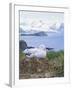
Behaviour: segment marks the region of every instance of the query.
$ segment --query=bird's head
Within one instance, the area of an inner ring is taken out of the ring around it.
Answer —
[[[42,44],[37,48],[41,49],[46,50],[46,48],[44,44]]]

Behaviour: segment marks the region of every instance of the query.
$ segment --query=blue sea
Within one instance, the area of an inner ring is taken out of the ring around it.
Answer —
[[[55,48],[53,49],[57,51],[60,50],[64,50],[64,37],[62,36],[51,36],[53,37],[47,36],[20,36],[20,40],[24,40],[27,44],[29,46],[37,47],[42,44],[43,44],[48,48]]]

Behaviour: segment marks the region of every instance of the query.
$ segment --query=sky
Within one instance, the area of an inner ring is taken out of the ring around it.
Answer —
[[[57,50],[64,49],[64,26],[63,28],[64,24],[64,13],[50,12],[41,12],[27,11],[20,11],[20,16],[19,14],[20,18],[20,28],[25,31],[24,33],[29,35],[31,33],[41,32],[40,31],[46,32],[47,36],[45,37],[36,37],[22,36],[19,38],[25,40],[28,46],[32,46],[32,45],[37,47],[39,44],[45,44],[45,46],[50,47],[51,47]],[[61,26],[62,24],[62,28]]]
[[[51,32],[59,32],[57,31],[61,24],[62,23],[64,23],[64,13],[52,12],[41,12],[27,11],[20,11],[20,27],[24,30],[28,30],[29,31],[33,30],[38,31],[44,31],[48,32],[46,31]],[[50,27],[53,27],[51,26],[55,27],[55,29],[51,29]]]

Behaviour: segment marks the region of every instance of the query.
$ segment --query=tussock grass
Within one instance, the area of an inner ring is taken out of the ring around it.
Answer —
[[[49,60],[53,60],[53,59],[61,57],[59,58],[63,59],[64,57],[64,51],[62,50],[60,51],[51,51],[47,53],[47,57]]]
[[[42,75],[38,77],[45,77],[45,78],[50,77],[63,77],[64,75],[64,51],[50,51],[49,53],[48,51],[46,58],[44,59],[38,59],[35,57],[28,59],[26,57],[24,53],[20,52],[19,61],[19,68],[20,74],[19,72],[20,76],[20,80],[22,78],[32,78],[33,75],[34,78],[37,77],[39,76],[37,75]],[[26,75],[21,77],[21,74],[24,75]]]

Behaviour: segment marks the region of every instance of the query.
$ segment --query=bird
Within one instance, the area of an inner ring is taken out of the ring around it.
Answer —
[[[40,46],[33,48],[29,48],[28,50],[28,48],[23,51],[24,54],[25,52],[26,56],[26,57],[30,58],[34,57],[39,58],[45,58],[47,53],[47,52],[46,48],[44,44],[43,44],[39,45]]]

